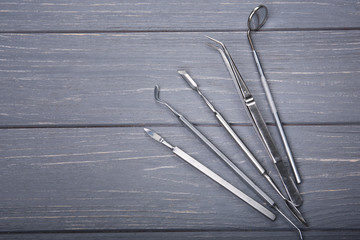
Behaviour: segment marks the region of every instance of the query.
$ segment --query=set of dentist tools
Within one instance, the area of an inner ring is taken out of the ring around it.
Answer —
[[[295,182],[290,173],[285,165],[259,109],[253,96],[248,88],[224,43],[211,37],[206,37],[211,41],[208,45],[220,53],[226,67],[230,74],[242,102],[254,128],[257,133],[277,171],[286,194],[279,187],[261,164],[221,114],[201,91],[200,87],[192,77],[184,70],[179,70],[178,73],[184,80],[201,98],[213,113],[221,125],[245,154],[252,164],[262,177],[264,177],[273,190],[281,197],[288,209],[299,223],[307,226],[307,222],[297,207],[302,206],[303,200],[295,183],[301,183],[300,175],[298,171],[280,119],[279,115],[253,42],[251,36],[252,32],[257,31],[265,24],[268,14],[268,10],[264,5],[260,5],[251,12],[248,19],[248,28],[247,35],[256,66],[260,76],[261,82],[283,144],[290,163],[292,171],[295,177]],[[278,206],[273,199],[269,196],[228,157],[217,147],[199,130],[186,118],[168,103],[160,98],[160,88],[157,84],[154,89],[154,97],[157,102],[163,105],[174,114],[179,121],[188,129],[202,142],[243,181],[270,207],[281,215],[298,232],[300,240],[304,238],[300,229]],[[173,153],[226,189],[266,217],[274,222],[276,215],[261,203],[255,200],[225,180],[220,176],[182,150],[178,147],[171,144],[153,130],[144,128],[147,134],[153,139],[161,143],[172,150]]]

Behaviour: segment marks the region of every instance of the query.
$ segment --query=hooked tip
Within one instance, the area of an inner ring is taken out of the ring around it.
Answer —
[[[159,98],[160,86],[159,85],[155,85],[154,90],[154,96],[155,100],[159,101],[161,99]]]

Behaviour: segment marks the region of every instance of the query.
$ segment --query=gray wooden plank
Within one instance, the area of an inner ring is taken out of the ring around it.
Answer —
[[[85,239],[129,239],[172,239],[176,240],[189,239],[238,239],[281,240],[296,239],[294,232],[286,231],[279,232],[271,231],[256,232],[240,231],[233,230],[235,231],[206,232],[159,232],[140,232],[118,233],[74,233],[68,234],[61,233],[31,234],[14,234],[0,235],[0,239],[5,239],[9,240],[18,239],[35,239],[39,240],[46,239],[52,239],[56,240],[61,239],[76,239],[80,240]],[[322,231],[305,231],[303,235],[306,240],[314,239],[319,240],[337,240],[342,239],[355,240],[360,239],[359,231],[330,231],[326,232]]]
[[[249,48],[245,32],[233,33],[137,33],[119,34],[115,33],[97,34],[0,34],[1,44],[0,79],[2,86],[0,90],[1,107],[0,126],[19,125],[90,124],[178,124],[177,120],[161,106],[155,103],[153,97],[153,86],[158,83],[163,88],[162,97],[191,120],[199,124],[212,124],[217,122],[196,93],[192,91],[175,71],[181,68],[187,69],[199,84],[202,90],[223,114],[229,122],[241,124],[249,122],[229,75],[218,53],[206,46],[207,40],[203,35],[210,35],[219,39],[226,43],[268,123],[273,121],[259,79]],[[358,106],[360,85],[358,80],[360,55],[359,41],[360,31],[281,31],[279,32],[259,32],[253,36],[282,119],[286,124],[309,123],[358,123],[360,118],[360,110]]]
[[[281,230],[291,231],[291,227],[280,216],[274,223],[268,220],[172,154],[169,150],[147,137],[141,128],[128,128],[6,129],[0,130],[1,165],[0,165],[2,189],[0,196],[0,231],[23,231],[96,230],[117,229],[121,230],[152,229],[235,229],[244,231]],[[304,181],[299,187],[304,199],[304,205],[300,208],[310,224],[309,230],[333,229],[337,230],[358,229],[359,225],[359,154],[360,126],[286,126],[294,154]],[[237,177],[202,145],[184,127],[154,127],[170,142],[180,147],[253,197],[258,199]],[[252,176],[255,181],[278,202],[281,208],[285,206],[245,158],[221,127],[201,127],[200,129],[241,168]],[[278,182],[275,171],[252,128],[244,126],[235,128],[248,146]]]
[[[18,0],[14,1],[1,1],[0,30],[5,31],[39,31],[94,30],[126,30],[130,31],[177,30],[224,30],[245,29],[248,15],[253,8],[260,4],[265,4],[269,9],[270,18],[265,27],[269,29],[286,28],[359,28],[359,16],[358,1],[353,0],[349,1],[330,0],[324,1],[298,1],[294,0],[280,1],[245,1],[227,0],[195,1],[187,0],[179,2],[175,0],[117,1],[113,0],[95,1],[68,1],[58,0],[49,2],[44,0],[32,1]]]

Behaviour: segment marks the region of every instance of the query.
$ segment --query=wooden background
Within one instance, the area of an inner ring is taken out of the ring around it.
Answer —
[[[162,89],[161,96],[194,123],[240,167],[245,171],[286,210],[281,200],[257,172],[223,129],[203,102],[177,74],[177,69],[186,69],[199,84],[203,92],[224,115],[244,141],[277,181],[277,174],[248,119],[219,53],[207,47],[205,34],[225,42],[257,102],[278,144],[280,143],[250,51],[246,36],[246,21],[251,10],[260,3],[269,8],[269,19],[262,31],[254,34],[253,39],[263,64],[303,181],[299,188],[304,199],[301,210],[311,227],[303,228],[305,239],[360,239],[360,170],[359,162],[360,144],[360,83],[359,79],[360,47],[360,3],[356,1],[251,1],[217,0],[212,1],[138,0],[117,1],[116,0],[0,1],[0,160],[0,239],[260,239],[297,239],[297,235],[285,220],[280,217],[273,223],[175,156],[167,149],[146,136],[142,127],[152,128],[205,164],[251,196],[260,201],[242,182],[167,111],[153,100],[153,86],[158,83]]]

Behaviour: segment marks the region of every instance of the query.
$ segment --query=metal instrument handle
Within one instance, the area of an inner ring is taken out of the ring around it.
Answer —
[[[276,203],[263,191],[243,172],[224,154],[211,142],[184,117],[181,115],[178,119],[187,127],[201,140],[216,154],[234,171],[256,192],[267,202],[272,206]]]
[[[177,147],[175,147],[172,152],[200,171],[229,191],[248,204],[261,213],[267,217],[272,220],[275,220],[276,216],[273,213],[250,197],[238,189],[222,178],[214,172],[205,166]]]

